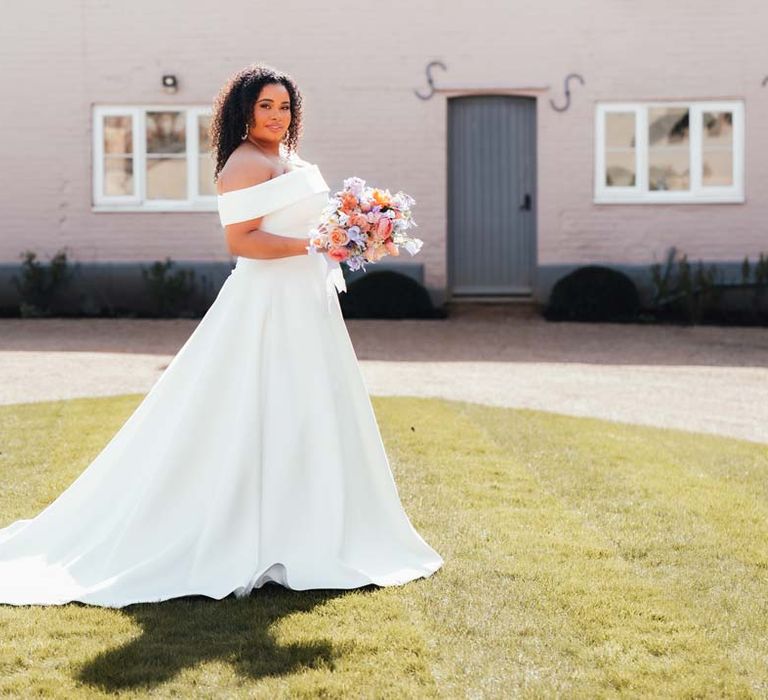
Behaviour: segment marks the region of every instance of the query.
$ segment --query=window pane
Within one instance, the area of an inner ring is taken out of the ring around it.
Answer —
[[[133,171],[133,159],[129,157],[119,157],[109,156],[104,158],[103,185],[103,196],[120,196],[133,195],[134,186]]]
[[[689,112],[687,108],[672,107],[674,108],[649,108],[648,113],[649,171],[649,190],[690,190]]]
[[[605,182],[606,186],[623,187],[633,186],[636,184],[635,165],[635,157],[634,153],[608,152],[606,155],[606,165]]]
[[[635,159],[635,116],[634,112],[621,113],[617,112],[607,112],[605,119],[606,142],[605,147],[605,185],[609,187],[614,186],[634,186],[636,182]]]
[[[611,149],[616,148],[635,150],[635,116],[634,112],[621,113],[617,112],[608,112],[606,115],[606,147]]]
[[[211,115],[199,115],[198,120],[198,128],[199,150],[201,154],[210,151],[211,147],[210,140],[209,131],[211,120]]]
[[[213,179],[214,167],[214,163],[210,155],[205,155],[199,157],[199,174],[198,191],[200,195],[215,195],[216,191]]]
[[[187,158],[160,158],[147,156],[147,174],[146,195],[147,199],[187,199]]]
[[[702,166],[702,184],[706,186],[733,186],[733,156],[731,151],[716,150],[714,151],[704,152]]]
[[[178,111],[166,111],[162,112],[146,112],[146,138],[148,154],[177,154],[186,152],[185,113]]]
[[[103,122],[104,153],[108,154],[131,154],[133,150],[132,147],[132,116],[105,116]]]
[[[706,186],[733,186],[733,120],[731,112],[704,112],[702,127],[703,138],[702,159],[702,184]]]

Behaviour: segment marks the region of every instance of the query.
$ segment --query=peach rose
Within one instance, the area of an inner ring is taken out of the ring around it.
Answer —
[[[370,225],[366,216],[362,214],[356,213],[350,216],[350,226],[357,226],[364,232],[368,232],[370,229]]]
[[[342,246],[346,244],[349,240],[347,232],[343,229],[339,227],[334,227],[331,231],[329,235],[329,240],[333,246]]]
[[[368,248],[364,254],[365,259],[371,262],[377,262],[386,255],[386,251],[383,245],[376,245],[375,246]]]
[[[393,256],[399,256],[399,248],[393,241],[389,240],[384,243],[384,246],[388,253]]]

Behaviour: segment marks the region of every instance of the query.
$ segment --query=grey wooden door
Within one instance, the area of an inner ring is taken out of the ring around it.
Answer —
[[[531,293],[536,260],[536,98],[496,95],[481,95],[450,98],[448,104],[448,282],[452,295],[525,295]]]

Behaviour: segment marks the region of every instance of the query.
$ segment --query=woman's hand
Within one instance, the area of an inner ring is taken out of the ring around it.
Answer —
[[[317,253],[323,253],[328,251],[328,242],[321,237],[313,236],[309,238],[309,243],[315,246]]]

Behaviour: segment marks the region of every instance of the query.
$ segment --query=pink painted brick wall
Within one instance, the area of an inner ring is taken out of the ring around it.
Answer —
[[[0,235],[0,261],[16,261],[25,247],[47,256],[66,244],[76,260],[226,260],[228,256],[216,213],[95,213],[91,211],[91,104],[209,104],[219,87],[235,69],[260,59],[294,74],[303,92],[307,109],[301,156],[319,165],[333,190],[352,173],[379,185],[408,191],[418,200],[414,214],[426,244],[417,259],[426,264],[428,286],[445,286],[447,96],[481,85],[492,91],[537,85],[538,109],[538,263],[649,262],[675,243],[695,258],[734,260],[768,247],[765,222],[768,211],[768,88],[759,87],[768,65],[764,28],[768,25],[768,4],[756,0],[681,2],[654,0],[551,0],[545,3],[494,1],[351,3],[283,2],[269,6],[236,0],[225,4],[135,1],[130,3],[72,0],[66,3],[14,3],[6,8],[0,34],[3,155],[0,196],[3,219]],[[596,101],[669,99],[745,99],[746,134],[745,204],[609,205],[593,203],[594,115]],[[456,88],[422,102],[412,92],[426,89],[424,67],[433,58],[447,63],[448,71],[435,70],[436,85]],[[583,74],[587,85],[573,84],[572,108],[563,114],[550,109],[549,98],[562,102],[562,80],[571,70]],[[159,77],[168,71],[179,76],[181,90],[174,97],[163,94]]]

